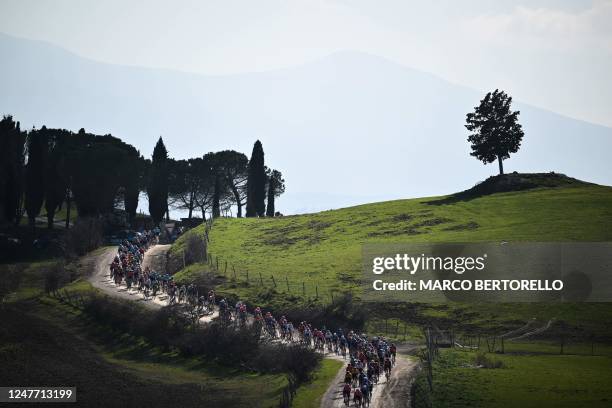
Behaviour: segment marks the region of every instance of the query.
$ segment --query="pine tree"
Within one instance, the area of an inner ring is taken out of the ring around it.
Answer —
[[[149,174],[149,181],[147,190],[149,203],[149,212],[155,224],[160,223],[168,209],[168,152],[160,135],[154,149]]]
[[[265,212],[266,184],[267,181],[264,160],[264,151],[261,143],[258,139],[254,145],[250,161],[248,167],[247,192],[246,217],[264,216]]]

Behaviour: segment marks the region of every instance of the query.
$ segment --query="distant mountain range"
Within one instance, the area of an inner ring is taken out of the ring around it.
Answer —
[[[287,183],[287,192],[276,205],[285,214],[334,208],[375,200],[444,194],[462,190],[496,172],[497,164],[484,166],[470,156],[464,115],[477,104],[485,93],[450,83],[433,75],[405,67],[373,55],[356,52],[340,52],[301,66],[261,73],[220,76],[208,76],[165,70],[113,65],[89,60],[47,43],[15,38],[0,33],[0,114],[13,114],[24,128],[43,125],[115,135],[134,145],[148,157],[158,136],[162,135],[172,156],[180,158],[197,156],[218,149],[237,149],[249,155],[254,141],[260,138],[264,147],[267,165],[282,171]],[[505,163],[505,171],[534,172],[555,171],[600,184],[612,184],[610,157],[612,150],[612,129],[569,118],[515,101],[526,134],[521,150]]]

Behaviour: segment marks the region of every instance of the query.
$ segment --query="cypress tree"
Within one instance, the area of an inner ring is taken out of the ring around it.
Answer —
[[[149,202],[149,212],[155,224],[160,223],[168,209],[168,153],[161,136],[157,142],[153,152],[151,165],[149,175],[149,181],[147,190]]]
[[[47,214],[47,225],[49,229],[53,229],[55,212],[65,198],[67,202],[67,208],[70,206],[70,193],[71,185],[70,166],[66,157],[67,153],[67,146],[70,145],[70,141],[75,142],[70,132],[65,130],[53,129],[48,129],[48,150],[45,165],[45,171],[46,177],[44,187],[44,203]],[[68,210],[67,215],[69,219]]]
[[[19,122],[15,122],[11,115],[3,117],[0,121],[0,221],[5,220],[13,223],[18,224],[22,214],[24,174],[25,152],[25,133],[20,130]]]
[[[39,214],[44,200],[45,190],[45,165],[48,146],[47,135],[47,130],[45,126],[39,131],[33,131],[29,133],[27,145],[28,156],[26,170],[25,203],[25,207],[30,227],[35,227],[35,219]]]
[[[144,160],[140,154],[136,149],[129,149],[128,159],[122,171],[122,176],[124,191],[124,206],[131,226],[134,225],[140,192],[143,187]]]
[[[247,192],[246,217],[264,216],[265,212],[266,184],[267,180],[264,161],[264,151],[261,143],[258,139],[254,145],[250,161],[248,167]]]

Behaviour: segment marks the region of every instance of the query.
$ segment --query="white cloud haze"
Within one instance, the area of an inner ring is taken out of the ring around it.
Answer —
[[[25,38],[45,40],[90,58],[111,63],[165,68],[209,74],[224,74],[260,71],[300,64],[339,50],[349,49],[369,52],[480,90],[502,87],[519,99],[575,118],[612,126],[612,26],[612,0],[578,1],[489,1],[485,0],[424,2],[393,0],[316,0],[204,1],[198,0],[166,1],[0,0],[0,31]]]

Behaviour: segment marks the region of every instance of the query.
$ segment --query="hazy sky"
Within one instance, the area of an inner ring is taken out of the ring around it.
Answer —
[[[43,40],[59,45],[83,56],[109,63],[168,68],[210,74],[224,74],[266,70],[299,64],[339,50],[349,49],[369,52],[480,90],[503,88],[520,100],[576,118],[612,126],[612,0],[581,1],[577,0],[431,1],[381,0],[276,0],[170,1],[0,0],[0,31],[20,37]]]

